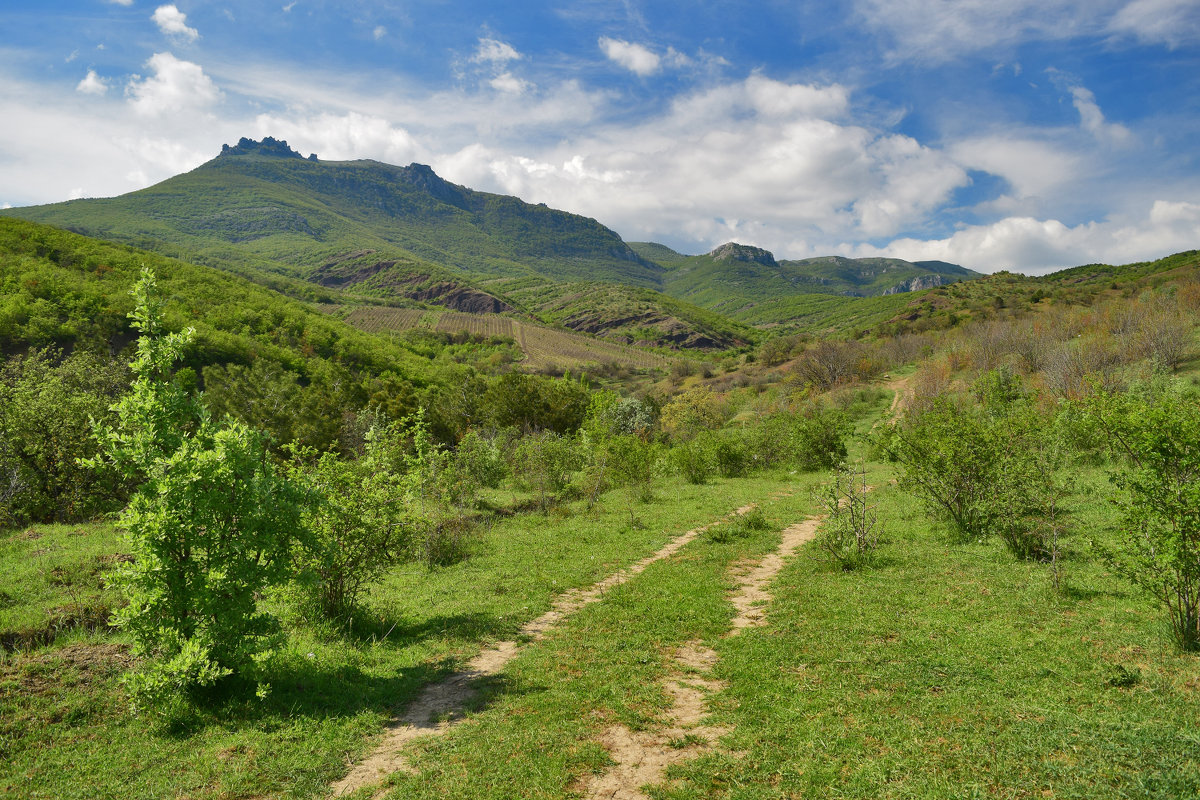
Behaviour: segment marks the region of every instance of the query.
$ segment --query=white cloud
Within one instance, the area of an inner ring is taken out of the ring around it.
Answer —
[[[372,35],[375,40],[378,41],[382,39],[387,35],[387,28],[381,25],[377,26],[373,29]]]
[[[600,37],[598,43],[605,56],[619,65],[641,76],[646,76],[656,73],[660,68],[660,57],[642,45],[607,37]]]
[[[345,160],[368,157],[394,164],[404,164],[428,158],[428,153],[406,129],[394,125],[383,118],[352,112],[345,114],[322,113],[314,116],[281,116],[266,114],[259,115],[253,122],[257,136],[271,136],[288,141],[295,150],[306,152],[316,152],[323,160]]]
[[[860,256],[888,256],[914,260],[944,260],[988,272],[1004,269],[1036,274],[1086,263],[1126,263],[1157,258],[1196,247],[1200,226],[1200,202],[1157,200],[1140,215],[1116,220],[1085,223],[1070,227],[1055,219],[1042,220],[1026,217],[1011,217],[990,224],[967,227],[944,239],[924,241],[907,238],[894,241],[884,247],[859,246],[843,248],[846,254]]]
[[[286,13],[290,13],[297,3],[297,1],[293,0],[293,2],[288,3],[282,7],[282,11]]]
[[[108,0],[110,3],[127,7],[133,5],[133,0]]]
[[[521,94],[530,90],[534,86],[529,82],[516,77],[509,72],[504,72],[490,80],[489,84],[498,91],[514,94]]]
[[[220,99],[221,92],[198,64],[178,59],[169,52],[155,53],[146,64],[154,70],[155,75],[144,78],[133,76],[126,90],[130,103],[139,115],[152,116],[204,109]]]
[[[1164,44],[1171,48],[1200,40],[1200,5],[1193,0],[854,0],[855,15],[862,25],[884,35],[890,42],[893,59],[938,62],[1001,48],[1011,48],[1025,41],[1055,41],[1081,37],[1132,37],[1145,44]]]
[[[105,94],[109,87],[108,82],[94,71],[89,69],[85,77],[76,85],[76,91],[84,94],[101,95]]]
[[[151,18],[157,25],[162,33],[175,38],[192,42],[199,38],[199,34],[196,29],[186,25],[186,14],[180,11],[176,5],[169,4],[157,7]]]
[[[1145,43],[1161,43],[1174,48],[1189,42],[1200,41],[1200,6],[1193,0],[1133,0],[1117,12],[1108,23],[1107,29],[1115,34],[1132,36]]]
[[[883,134],[864,127],[835,121],[848,110],[848,92],[844,87],[789,84],[754,75],[747,80],[681,97],[663,114],[631,128],[621,125],[594,127],[589,133],[533,154],[472,145],[433,163],[451,180],[594,216],[630,238],[690,238],[707,248],[733,237],[791,254],[805,242],[857,235],[886,236],[905,229],[967,180],[965,171],[949,158],[906,137]]]
[[[508,43],[492,38],[479,38],[478,43],[478,48],[471,60],[478,63],[494,63],[501,64],[524,57]]]
[[[1081,86],[1070,87],[1074,105],[1080,115],[1081,127],[1099,140],[1117,144],[1126,144],[1132,139],[1132,133],[1123,125],[1106,122],[1105,118],[1091,91]]]

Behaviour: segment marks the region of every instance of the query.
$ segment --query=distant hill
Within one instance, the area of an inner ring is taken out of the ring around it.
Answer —
[[[664,266],[664,291],[668,294],[751,325],[780,326],[821,331],[841,307],[858,321],[886,319],[906,303],[901,300],[881,300],[855,303],[852,299],[880,298],[980,277],[980,273],[952,264],[928,261],[921,265],[897,259],[851,259],[838,256],[779,261],[768,250],[730,242],[702,255],[686,256],[658,243],[631,243],[631,247],[644,257]]]

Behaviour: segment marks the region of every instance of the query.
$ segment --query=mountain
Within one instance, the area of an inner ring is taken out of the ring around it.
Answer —
[[[662,268],[638,256],[617,234],[592,219],[524,202],[514,197],[478,192],[443,180],[426,165],[393,166],[370,160],[339,162],[306,158],[269,136],[261,142],[244,139],[196,169],[142,190],[113,198],[81,200],[5,211],[10,215],[67,228],[86,234],[138,245],[170,244],[195,261],[239,264],[318,281],[330,266],[373,259],[371,275],[386,271],[411,276],[440,277],[438,271],[450,270],[467,283],[473,278],[540,274],[554,279],[599,280],[657,288]]]
[[[851,259],[838,256],[779,261],[765,249],[729,242],[704,255],[686,256],[657,243],[630,243],[634,251],[664,267],[664,290],[667,294],[754,326],[780,326],[821,331],[832,310],[846,308],[856,317],[876,321],[887,318],[905,305],[904,300],[879,300],[852,302],[921,290],[979,277],[979,273],[945,262],[926,262],[922,265],[898,259],[875,258]]]
[[[905,304],[877,298],[974,277],[976,273],[948,264],[833,257],[779,262],[766,250],[730,242],[702,256],[687,256],[655,243],[628,244],[596,220],[451,183],[424,165],[395,166],[369,160],[325,161],[296,152],[284,142],[268,137],[258,141],[244,138],[201,166],[148,188],[120,196],[3,210],[0,214],[40,222],[235,273],[303,300],[318,292],[333,293],[337,302],[432,304],[462,312],[516,315],[629,344],[677,349],[723,349],[747,345],[758,337],[749,326],[782,326],[792,329],[823,330],[829,320],[842,315],[870,323],[895,315]]]

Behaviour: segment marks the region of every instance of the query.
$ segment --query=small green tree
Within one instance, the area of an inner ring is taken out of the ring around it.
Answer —
[[[192,397],[171,379],[171,369],[191,340],[194,332],[165,333],[153,275],[146,269],[134,289],[133,325],[141,334],[132,368],[135,378],[130,392],[115,405],[116,426],[97,425],[96,436],[104,454],[90,463],[113,466],[129,478],[143,481],[121,517],[135,559],[117,570],[112,581],[130,601],[115,617],[115,622],[133,635],[135,653],[150,658],[144,668],[126,677],[137,705],[160,705],[235,673],[257,680],[279,632],[275,620],[259,608],[258,596],[265,587],[283,582],[289,577],[291,546],[300,529],[297,491],[272,471],[264,436],[238,423],[217,426]]]
[[[1200,651],[1200,398],[1171,389],[1158,389],[1139,396],[1099,394],[1090,401],[1091,414],[1116,451],[1123,455],[1127,466],[1113,478],[1121,492],[1116,498],[1122,519],[1119,541],[1106,554],[1116,570],[1167,608],[1172,632],[1181,650]]]
[[[879,542],[880,526],[875,506],[868,504],[869,487],[866,481],[866,468],[860,463],[854,466],[840,466],[834,469],[833,478],[815,492],[815,497],[824,514],[816,540],[816,546],[845,570],[852,570],[870,563]]]
[[[415,528],[409,512],[413,505],[413,482],[407,473],[397,472],[392,465],[388,429],[374,426],[367,432],[365,452],[357,459],[344,459],[333,453],[296,448],[290,476],[309,493],[303,520],[312,537],[309,546],[296,550],[296,564],[312,601],[326,617],[342,622],[350,620],[357,609],[365,587],[402,558],[411,545]]]
[[[631,527],[637,527],[639,523],[634,511],[635,502],[647,503],[653,499],[653,481],[659,458],[659,446],[633,435],[623,434],[607,439],[604,448],[608,456],[607,460],[611,474],[617,484],[624,488]]]
[[[572,437],[559,435],[550,431],[523,436],[514,453],[513,473],[520,485],[534,492],[537,498],[538,506],[544,512],[548,510],[552,502],[562,495],[570,483],[572,474],[583,465],[577,441]]]

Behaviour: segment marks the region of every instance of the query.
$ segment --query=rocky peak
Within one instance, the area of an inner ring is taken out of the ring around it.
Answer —
[[[274,157],[300,159],[304,157],[298,152],[291,149],[285,140],[278,140],[268,136],[259,141],[243,137],[233,146],[223,144],[221,156],[254,155],[260,155]],[[307,159],[313,161],[317,160],[316,154],[311,154]]]
[[[437,175],[430,166],[413,162],[401,170],[406,182],[421,189],[442,202],[465,209],[468,204],[462,188],[449,182]]]
[[[729,260],[758,263],[767,266],[773,267],[777,265],[772,253],[764,249],[752,246],[729,242],[718,247],[710,252],[709,256],[715,260]]]

